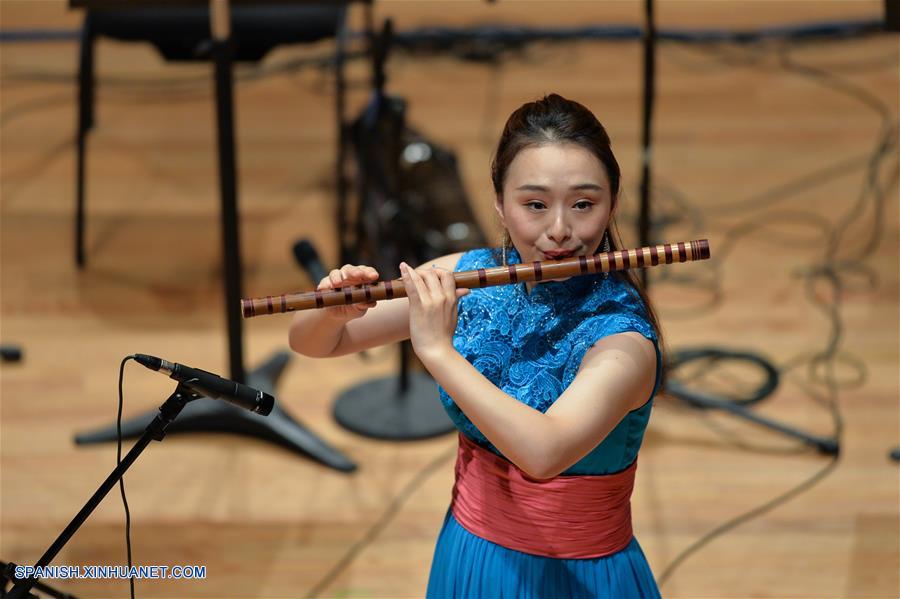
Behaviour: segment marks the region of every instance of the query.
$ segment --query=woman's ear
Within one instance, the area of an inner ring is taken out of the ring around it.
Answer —
[[[494,207],[498,215],[501,224],[505,229],[506,227],[505,219],[503,211],[503,199],[501,194],[497,194],[495,200]]]

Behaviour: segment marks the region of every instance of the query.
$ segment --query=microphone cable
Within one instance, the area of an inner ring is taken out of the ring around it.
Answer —
[[[127,361],[136,359],[134,355],[129,355],[122,360],[119,367],[118,388],[117,435],[117,467],[121,466],[122,456],[122,433],[123,393],[124,368]],[[124,473],[119,479],[119,487],[126,518],[125,525],[125,535],[127,554],[127,559],[129,574],[131,574],[132,568],[131,519],[130,512],[127,500],[124,481]],[[134,599],[135,595],[134,578],[132,574],[129,578],[130,598]]]

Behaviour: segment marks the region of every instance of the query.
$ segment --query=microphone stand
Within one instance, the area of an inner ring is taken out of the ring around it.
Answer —
[[[134,462],[152,440],[161,441],[166,433],[166,429],[188,403],[203,396],[183,384],[179,383],[175,390],[159,408],[159,412],[132,448],[48,549],[34,566],[42,568],[48,566],[55,557]],[[16,565],[11,563],[6,565],[6,574],[10,580],[17,581],[7,596],[11,599],[28,599],[30,590],[38,583],[35,575],[24,579],[16,579],[13,575]]]

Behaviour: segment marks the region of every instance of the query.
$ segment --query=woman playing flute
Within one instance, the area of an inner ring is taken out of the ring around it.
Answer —
[[[659,592],[646,559],[632,532],[630,501],[639,450],[662,373],[662,338],[656,315],[632,270],[586,275],[560,280],[457,290],[452,272],[585,255],[622,248],[615,223],[621,173],[604,127],[586,107],[554,94],[522,106],[508,118],[494,157],[491,175],[496,196],[495,207],[505,231],[502,249],[485,248],[443,257],[416,269],[400,264],[407,298],[297,312],[290,330],[290,346],[304,356],[337,356],[408,338],[421,361],[437,382],[444,407],[459,430],[460,441],[452,499],[436,543],[427,590],[427,597],[659,597]],[[379,275],[372,267],[347,265],[323,278],[319,290],[377,281]]]

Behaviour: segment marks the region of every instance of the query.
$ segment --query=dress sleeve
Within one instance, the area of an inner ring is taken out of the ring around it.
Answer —
[[[601,339],[615,334],[627,332],[637,332],[652,342],[656,353],[656,380],[648,401],[655,395],[661,383],[662,371],[662,355],[657,333],[648,317],[647,312],[639,295],[624,282],[620,282],[621,288],[610,298],[600,304],[595,313],[586,319],[578,328],[567,369],[564,376],[564,383],[567,387],[575,377],[588,350]]]
[[[458,272],[468,270],[473,270],[479,268],[493,266],[492,262],[494,249],[489,248],[478,248],[480,249],[470,250],[466,252],[460,257],[453,272]]]

